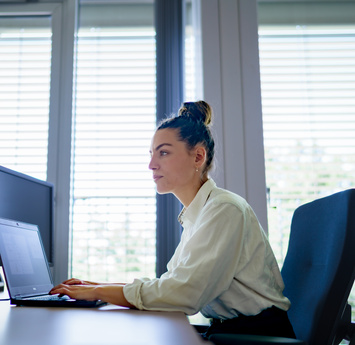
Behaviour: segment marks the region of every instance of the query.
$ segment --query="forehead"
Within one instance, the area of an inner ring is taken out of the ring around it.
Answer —
[[[165,144],[171,146],[175,146],[182,142],[178,140],[177,131],[174,129],[167,128],[165,129],[161,129],[156,131],[152,139],[151,146],[151,151],[155,150],[160,147],[160,146]]]

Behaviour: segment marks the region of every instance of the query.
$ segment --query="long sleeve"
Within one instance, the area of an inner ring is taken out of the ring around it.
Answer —
[[[233,228],[239,223],[243,223],[243,216],[237,216],[233,206],[226,204],[210,211],[216,215],[198,225],[198,229],[191,234],[192,231],[185,232],[180,244],[168,266],[168,271],[161,278],[148,281],[142,280],[136,280],[131,287],[126,285],[124,291],[126,298],[140,309],[159,310],[178,310],[190,314],[196,313],[206,304],[214,299],[228,288],[233,278],[236,268],[242,243],[243,231],[227,231],[234,224]],[[243,224],[237,227],[243,228]]]
[[[201,310],[206,317],[230,318],[242,313],[249,315],[258,313],[263,309],[272,305],[276,305],[287,310],[289,305],[288,300],[282,295],[283,283],[275,260],[264,233],[251,208],[242,198],[217,188],[211,188],[207,186],[186,210],[182,218],[184,229],[180,243],[168,265],[168,271],[157,280],[140,279],[124,286],[124,293],[127,300],[138,308],[148,310],[182,311],[188,314],[193,314]]]

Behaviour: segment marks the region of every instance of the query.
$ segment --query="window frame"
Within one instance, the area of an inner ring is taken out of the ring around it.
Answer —
[[[53,252],[54,256],[54,264],[51,268],[54,274],[54,281],[58,281],[67,275],[67,260],[68,246],[69,214],[65,195],[69,195],[69,187],[66,192],[65,185],[69,186],[69,174],[65,173],[66,168],[69,172],[70,164],[70,150],[67,149],[66,140],[71,137],[71,123],[59,120],[65,118],[71,118],[71,94],[72,89],[71,76],[68,78],[71,72],[69,62],[72,58],[70,52],[72,52],[74,33],[70,26],[63,26],[63,18],[67,17],[72,18],[74,1],[73,2],[31,3],[12,5],[1,5],[0,10],[0,16],[24,16],[50,16],[52,29],[52,50],[49,113],[48,142],[47,167],[47,180],[55,185],[55,214],[54,219],[55,229],[62,229],[54,232]],[[65,10],[65,16],[62,15]]]
[[[73,132],[73,164],[71,206],[71,228],[69,271],[69,275],[97,281],[108,281],[118,274],[121,280],[129,281],[143,274],[149,277],[155,277],[156,245],[156,200],[154,184],[148,168],[150,140],[155,127],[156,115],[156,52],[153,3],[128,4],[111,2],[109,6],[81,1],[79,7],[79,23],[76,48],[77,56],[75,63],[77,81],[75,88],[73,119],[74,123]],[[144,222],[142,217],[149,215],[151,221]],[[140,202],[147,203],[143,211],[139,206]],[[100,244],[100,239],[107,240],[107,245]],[[125,221],[120,224],[119,217],[126,217]],[[91,236],[97,236],[98,241],[91,241]],[[142,244],[143,239],[148,240],[149,235],[149,243]],[[143,231],[139,222],[145,223]],[[98,206],[105,201],[106,207]],[[100,12],[101,16],[97,17],[96,12]],[[116,204],[122,202],[121,208]],[[113,233],[118,236],[115,241]],[[139,237],[135,232],[141,232]],[[125,170],[127,175],[123,176]]]
[[[55,215],[54,252],[53,279],[55,284],[67,279],[69,271],[70,255],[70,222],[71,183],[72,137],[73,110],[74,106],[73,86],[75,82],[75,73],[74,68],[77,25],[79,6],[79,0],[45,3],[40,0],[35,4],[22,4],[18,6],[1,6],[0,13],[11,13],[11,15],[52,15],[52,56],[50,98],[47,169],[47,180],[55,184]],[[164,232],[160,246],[163,252],[157,255],[162,257],[160,267],[165,267],[166,262],[173,253],[178,238],[175,233],[172,243],[169,236],[165,236],[166,230],[165,225],[163,229],[157,231]],[[171,224],[177,223],[176,218],[160,213],[163,222]],[[164,253],[165,243],[170,243],[168,253]],[[157,270],[161,271],[164,268],[158,268],[159,263],[157,261]],[[159,5],[164,7],[164,1]],[[178,102],[174,106],[178,105],[182,102]],[[174,199],[173,203],[179,203]],[[96,1],[88,1],[93,3]],[[180,228],[174,225],[178,229]]]

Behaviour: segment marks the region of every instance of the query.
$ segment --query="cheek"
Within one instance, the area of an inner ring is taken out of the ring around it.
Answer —
[[[189,179],[193,176],[195,172],[195,168],[194,167],[188,159],[187,161],[183,162],[181,162],[175,166],[175,173],[176,177],[181,179],[184,180]]]

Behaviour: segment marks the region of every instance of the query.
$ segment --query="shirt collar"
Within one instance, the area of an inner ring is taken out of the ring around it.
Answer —
[[[213,179],[208,179],[201,187],[193,200],[189,206],[183,208],[178,217],[178,221],[179,221],[181,225],[185,225],[186,226],[188,222],[194,223],[201,210],[206,203],[210,194],[212,190],[216,185]]]

